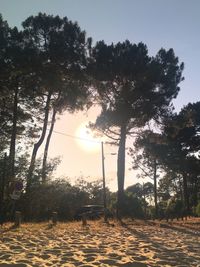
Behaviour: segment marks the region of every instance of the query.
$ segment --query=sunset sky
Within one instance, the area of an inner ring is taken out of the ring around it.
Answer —
[[[66,16],[73,21],[77,21],[82,29],[86,31],[88,37],[91,36],[94,42],[104,39],[106,43],[122,41],[128,39],[134,43],[143,42],[147,45],[150,55],[155,55],[158,50],[162,47],[166,49],[173,48],[179,59],[185,63],[185,68],[184,73],[185,81],[180,84],[181,90],[174,104],[177,111],[189,102],[195,102],[200,100],[200,90],[199,86],[200,82],[199,66],[200,60],[200,36],[199,32],[200,26],[200,0],[94,0],[12,0],[0,0],[0,10],[4,19],[8,21],[9,25],[20,27],[21,22],[31,15],[35,15],[39,12],[62,16]],[[51,143],[50,152],[50,157],[61,156],[62,162],[57,171],[57,176],[61,175],[70,177],[74,181],[75,177],[83,176],[89,180],[94,180],[102,177],[101,172],[101,156],[100,143],[93,149],[84,140],[80,140],[69,136],[77,136],[85,138],[92,138],[84,135],[81,125],[86,124],[90,121],[94,121],[99,111],[97,107],[93,107],[87,114],[83,113],[72,114],[74,115],[65,114],[57,121]],[[107,185],[113,190],[117,189],[116,170],[116,155],[109,155],[116,152],[116,148],[111,148],[105,144],[105,161]],[[131,159],[127,157],[126,168],[126,186],[138,182],[134,172],[129,170]],[[131,139],[126,144],[131,145]],[[57,132],[63,133],[63,135],[56,133]]]

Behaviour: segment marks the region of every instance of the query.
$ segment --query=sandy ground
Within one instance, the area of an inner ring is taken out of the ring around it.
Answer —
[[[121,266],[134,267],[157,266],[172,266],[185,267],[200,266],[200,218],[188,220],[184,222],[163,223],[157,222],[127,221],[123,226],[114,221],[108,226],[101,221],[95,222],[90,221],[88,226],[82,227],[81,222],[67,223],[59,223],[55,226],[51,227],[48,223],[36,224],[23,224],[19,229],[11,229],[9,224],[3,226],[0,230],[0,266],[16,266],[20,267],[31,266],[37,266],[41,267],[46,266],[92,266]]]

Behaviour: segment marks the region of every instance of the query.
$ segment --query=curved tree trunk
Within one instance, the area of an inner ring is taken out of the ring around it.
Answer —
[[[16,144],[17,126],[17,118],[18,106],[17,108],[18,102],[18,93],[19,89],[18,86],[18,82],[17,80],[14,90],[14,96],[13,111],[12,128],[11,139],[10,143],[9,160],[9,176],[8,178],[9,182],[13,181],[15,177],[15,152]]]
[[[34,169],[36,157],[39,147],[40,147],[44,140],[47,128],[50,105],[51,97],[51,92],[49,92],[47,97],[45,109],[45,117],[44,117],[42,133],[37,143],[34,144],[34,148],[33,148],[31,160],[28,172],[27,179],[27,185],[26,190],[29,191],[31,184],[32,180],[32,176]]]
[[[123,204],[124,194],[124,188],[125,170],[125,154],[126,136],[126,124],[125,124],[121,126],[120,137],[119,147],[118,151],[117,168],[118,189],[117,202],[117,218],[120,219],[121,217],[121,212]]]
[[[45,146],[43,159],[42,174],[42,183],[44,184],[46,181],[46,167],[48,152],[50,141],[54,127],[56,119],[55,120],[57,111],[55,107],[54,106],[53,113],[51,123],[51,128],[50,126],[49,134],[48,134]]]

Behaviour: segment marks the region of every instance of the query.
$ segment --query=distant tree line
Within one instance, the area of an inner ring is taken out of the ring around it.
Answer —
[[[199,162],[200,128],[199,120],[200,108],[200,101],[192,104],[190,103],[181,109],[179,113],[173,113],[168,115],[162,122],[159,129],[159,132],[149,128],[144,131],[140,136],[136,138],[135,145],[135,149],[131,148],[130,153],[133,159],[133,166],[135,169],[138,165],[141,170],[140,175],[146,177],[153,178],[154,190],[155,216],[159,216],[161,206],[166,206],[172,202],[176,202],[179,203],[179,212],[186,214],[194,214],[196,210],[200,208],[200,166]],[[157,183],[159,184],[159,188],[157,190]]]
[[[66,198],[66,202],[81,196],[71,193],[79,189],[67,182],[53,182],[50,176],[60,159],[48,160],[48,152],[51,138],[57,116],[65,112],[73,113],[82,110],[87,110],[95,101],[101,108],[101,113],[90,127],[109,137],[112,144],[118,146],[117,173],[118,191],[112,206],[116,208],[116,214],[118,218],[130,214],[138,213],[143,217],[147,215],[147,206],[149,206],[148,194],[142,196],[124,189],[126,153],[126,142],[127,136],[133,136],[133,146],[128,150],[133,159],[133,168],[140,170],[140,175],[153,179],[154,213],[155,217],[161,216],[161,206],[174,201],[180,201],[183,212],[189,214],[198,204],[200,191],[199,168],[199,134],[200,102],[189,104],[176,114],[173,108],[172,100],[177,96],[180,89],[179,84],[183,80],[182,73],[184,66],[175,55],[173,49],[166,50],[161,48],[155,56],[150,56],[146,45],[142,43],[134,44],[127,40],[109,45],[102,41],[92,44],[92,38],[87,38],[85,31],[81,30],[77,22],[72,22],[66,17],[53,16],[40,13],[36,16],[30,16],[22,24],[22,29],[12,28],[0,17],[0,162],[1,192],[0,196],[1,210],[9,205],[11,184],[19,178],[23,180],[24,187],[20,201],[24,202],[24,213],[27,218],[33,218],[34,211],[45,210],[43,198],[46,193],[51,200],[50,190],[54,199],[60,203]],[[44,144],[43,156],[40,160],[37,158],[38,150]],[[62,183],[66,191],[62,196]],[[55,202],[50,208],[56,208]],[[91,200],[91,195],[84,202]],[[45,214],[36,216],[44,218]]]

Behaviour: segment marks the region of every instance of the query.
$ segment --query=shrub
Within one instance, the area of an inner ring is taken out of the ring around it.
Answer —
[[[125,216],[137,218],[144,218],[144,213],[143,208],[142,201],[133,194],[128,192],[129,193],[125,193],[123,204],[123,206],[122,215]]]
[[[200,201],[196,207],[195,212],[198,217],[200,217]]]
[[[184,209],[182,201],[175,198],[171,198],[168,202],[167,205],[166,210],[166,214],[167,218],[168,216],[173,218],[174,217],[179,217],[183,216]]]

